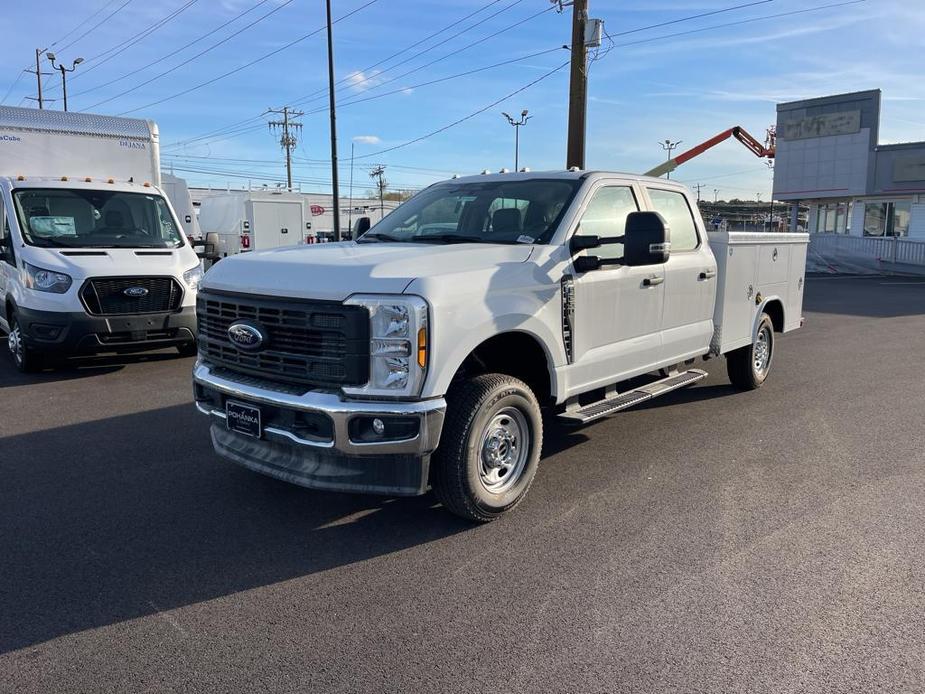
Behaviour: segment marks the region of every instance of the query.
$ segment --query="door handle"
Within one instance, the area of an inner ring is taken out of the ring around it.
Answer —
[[[716,270],[712,269],[707,270],[703,271],[698,275],[698,280],[705,280],[714,278],[716,275]]]
[[[658,285],[664,283],[664,277],[652,277],[648,278],[645,278],[642,283],[644,287],[649,287]]]

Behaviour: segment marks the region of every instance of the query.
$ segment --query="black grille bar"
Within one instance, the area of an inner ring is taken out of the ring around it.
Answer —
[[[129,315],[177,311],[180,307],[184,290],[174,278],[168,277],[108,277],[87,279],[80,291],[80,297],[88,313],[92,315]],[[140,287],[137,296],[125,291]]]
[[[212,292],[200,292],[197,298],[197,314],[199,345],[202,355],[211,362],[236,372],[266,377],[271,380],[323,387],[361,385],[367,382],[369,367],[369,317],[366,308],[331,302],[301,301]],[[241,349],[230,340],[227,332],[230,324],[243,321],[259,326],[267,337],[266,344],[255,350]]]

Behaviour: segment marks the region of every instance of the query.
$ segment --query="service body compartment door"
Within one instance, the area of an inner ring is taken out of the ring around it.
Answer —
[[[714,319],[715,329],[711,350],[716,353],[725,353],[751,343],[759,310],[769,301],[779,301],[784,311],[784,333],[797,328],[801,325],[806,253],[808,234],[783,233],[717,232],[708,234],[718,268],[718,283]]]

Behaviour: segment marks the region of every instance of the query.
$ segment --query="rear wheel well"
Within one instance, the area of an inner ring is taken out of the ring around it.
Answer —
[[[783,332],[784,328],[784,313],[782,303],[778,300],[770,300],[765,305],[763,310],[770,318],[775,332]]]
[[[552,401],[552,390],[546,352],[538,341],[529,334],[517,332],[508,332],[489,338],[476,347],[467,357],[454,376],[454,382],[460,379],[488,373],[500,373],[509,375],[519,379],[526,383],[534,393],[541,405]]]
[[[14,311],[14,306],[12,301],[8,298],[5,303],[5,317],[8,324],[11,319]]]

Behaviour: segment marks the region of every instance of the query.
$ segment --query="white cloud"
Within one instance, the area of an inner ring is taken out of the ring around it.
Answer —
[[[353,141],[358,143],[365,144],[377,144],[381,142],[380,136],[373,135],[359,135],[353,137]]]
[[[383,81],[377,76],[382,72],[378,70],[368,73],[361,70],[349,74],[346,79],[350,87],[356,91],[361,92],[376,86]]]

